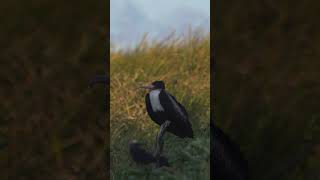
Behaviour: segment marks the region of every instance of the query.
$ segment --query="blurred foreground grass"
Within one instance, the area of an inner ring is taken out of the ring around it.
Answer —
[[[210,37],[199,32],[190,33],[182,38],[178,38],[174,35],[167,39],[161,42],[154,42],[148,43],[145,37],[136,48],[129,51],[113,51],[111,54],[111,71],[110,75],[111,81],[111,112],[110,128],[111,152],[111,179],[175,179],[179,180],[204,179],[209,179],[210,165],[209,159],[210,155],[210,134],[209,130],[210,104]],[[149,166],[139,166],[134,163],[129,155],[128,144],[130,140],[136,139],[145,143],[148,151],[152,151],[156,134],[159,130],[159,126],[152,121],[147,114],[145,107],[145,95],[147,92],[137,88],[142,84],[148,84],[156,80],[163,80],[166,84],[166,89],[176,97],[187,109],[194,132],[194,139],[183,139],[176,137],[170,133],[165,134],[165,139],[164,154],[168,157],[171,167],[167,169],[154,169]]]
[[[248,0],[243,2],[232,0],[230,1],[221,1],[217,10],[216,27],[214,25],[216,70],[215,77],[215,92],[216,100],[214,104],[217,123],[234,139],[240,144],[249,162],[251,172],[255,180],[320,180],[320,174],[320,50],[320,44],[319,23],[313,19],[320,16],[319,1],[258,1]]]
[[[1,20],[0,55],[0,142],[0,163],[1,179],[27,180],[75,179],[102,179],[106,177],[107,168],[105,162],[105,145],[106,121],[103,98],[104,92],[103,88],[88,89],[88,82],[94,75],[105,73],[107,35],[106,18],[107,7],[99,1],[82,2],[68,1],[33,0],[33,1],[2,1],[0,15]]]

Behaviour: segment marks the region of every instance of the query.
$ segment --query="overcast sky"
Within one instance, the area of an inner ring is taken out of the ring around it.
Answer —
[[[111,7],[110,11],[111,15],[111,41],[120,46],[126,46],[134,44],[143,37],[142,36],[146,31],[150,37],[160,39],[174,30],[175,30],[179,33],[186,31],[188,26],[199,27],[199,26],[208,31],[210,27],[210,0],[162,0],[158,1],[152,0],[111,0]]]

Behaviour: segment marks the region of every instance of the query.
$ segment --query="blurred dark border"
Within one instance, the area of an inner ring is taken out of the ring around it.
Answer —
[[[213,1],[215,2],[210,1],[210,125],[211,127],[214,122],[215,116],[215,108],[216,94],[214,88],[215,90],[215,82],[216,66],[215,51],[214,46],[215,48],[215,31],[216,21],[218,16],[218,12],[216,11],[218,6],[218,1]],[[213,170],[212,162],[213,158],[213,142],[212,138],[210,140],[210,167],[210,178],[214,177]],[[210,131],[210,137],[212,137],[213,137],[213,133],[214,132]]]
[[[1,102],[0,109],[0,167],[2,174],[1,179],[70,179],[106,179],[109,175],[108,137],[109,123],[109,107],[106,107],[105,94],[109,97],[108,87],[97,86],[92,89],[88,88],[89,83],[95,75],[109,74],[109,1],[72,1],[52,0],[12,1],[8,0],[1,2],[0,15],[1,26],[0,33],[0,98]]]
[[[249,162],[250,172],[253,178],[261,180],[268,179],[294,180],[299,179],[319,179],[320,159],[319,143],[320,135],[319,113],[320,85],[320,54],[319,45],[320,35],[319,31],[320,24],[317,20],[320,15],[318,9],[320,5],[319,1],[277,1],[269,0],[259,1],[249,0],[243,1],[228,0],[224,1],[214,1],[211,17],[212,58],[213,70],[212,75],[214,80],[212,88],[212,114],[216,123],[233,139],[237,142]]]

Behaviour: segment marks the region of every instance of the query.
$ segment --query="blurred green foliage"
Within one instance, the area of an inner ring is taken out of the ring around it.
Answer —
[[[320,131],[320,70],[320,35],[318,31],[320,24],[315,20],[320,14],[318,10],[319,2],[311,3],[311,1],[255,1],[251,0],[243,1],[231,1],[220,1],[217,7],[216,25],[214,27],[214,44],[216,72],[214,76],[216,102],[214,102],[216,117],[216,121],[231,137],[237,141],[249,161],[250,169],[254,179],[265,180],[275,179],[284,180],[320,180],[320,151],[319,147]]]
[[[1,2],[0,19],[1,17],[0,56],[0,97],[1,101],[0,108],[0,166],[2,175],[1,179],[6,178],[5,174],[9,173],[9,179],[102,179],[106,176],[105,153],[106,121],[103,98],[106,91],[102,88],[88,89],[88,82],[94,75],[106,73],[106,55],[108,39],[106,22],[107,18],[107,7],[102,5],[101,1],[35,1],[9,1]]]
[[[191,31],[183,37],[178,37],[173,34],[162,41],[148,41],[146,36],[133,50],[112,51],[111,55],[110,88],[111,97],[110,106],[110,118],[111,179],[117,180],[126,179],[167,179],[186,180],[209,179],[210,171],[210,133],[209,129],[210,105],[210,37],[199,30]],[[145,148],[152,153],[156,135],[160,129],[158,125],[153,122],[147,114],[145,106],[145,95],[147,92],[138,88],[140,85],[147,84],[157,80],[163,80],[166,84],[166,89],[171,93],[186,107],[194,132],[194,139],[181,139],[167,132],[164,138],[164,154],[169,160],[171,167],[157,169],[149,165],[138,165],[131,159],[128,146],[130,141],[135,139],[145,144]]]

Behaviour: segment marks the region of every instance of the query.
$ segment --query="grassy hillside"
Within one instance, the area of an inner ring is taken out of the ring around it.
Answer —
[[[146,41],[142,41],[135,49],[128,51],[119,51],[111,53],[111,91],[110,112],[111,120],[110,124],[111,154],[111,179],[175,179],[179,180],[204,179],[209,179],[209,173],[210,165],[209,161],[210,153],[209,123],[210,109],[210,42],[209,37],[197,33],[191,34],[180,39],[173,36],[162,42],[147,43]],[[148,116],[145,108],[144,99],[146,91],[138,89],[139,85],[151,83],[156,80],[163,80],[166,84],[166,89],[175,96],[187,108],[194,131],[194,139],[181,139],[169,133],[165,134],[165,141],[164,154],[169,158],[170,168],[166,169],[154,169],[149,166],[140,166],[134,163],[129,155],[128,144],[130,140],[136,139],[146,144],[145,148],[149,151],[153,151],[154,140],[159,128]]]

